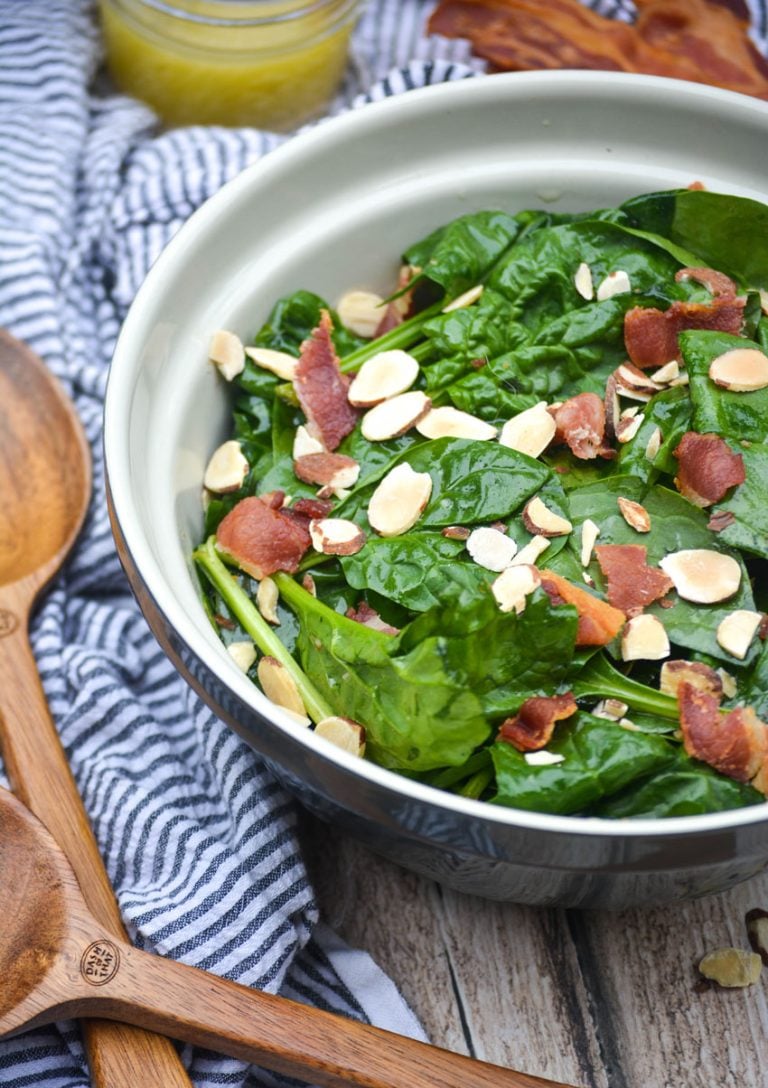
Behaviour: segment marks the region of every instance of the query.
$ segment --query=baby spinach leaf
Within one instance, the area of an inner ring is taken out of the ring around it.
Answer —
[[[475,369],[451,384],[444,390],[445,395],[456,408],[477,416],[485,421],[501,425],[513,416],[534,405],[537,400],[535,395],[514,393],[508,390],[503,382],[496,379],[487,366],[480,369]]]
[[[700,433],[715,433],[741,441],[764,442],[768,436],[768,388],[749,392],[733,392],[715,384],[709,377],[710,364],[717,356],[735,349],[761,349],[758,344],[743,337],[708,331],[692,331],[682,333],[679,338],[680,349],[690,376],[690,395],[693,406],[693,428]]]
[[[485,360],[500,354],[528,338],[525,329],[515,323],[520,311],[503,296],[487,287],[478,301],[473,305],[433,317],[424,323],[422,330],[430,345],[431,354],[441,359],[448,359],[466,364],[478,359]]]
[[[616,473],[634,475],[648,482],[654,481],[660,472],[675,476],[679,465],[673,454],[684,434],[691,429],[691,401],[687,390],[683,385],[663,391],[655,395],[646,407],[640,409],[643,421],[635,436],[628,442],[620,445],[619,455],[615,463]],[[647,457],[648,444],[657,427],[660,431],[661,441],[658,452],[652,460]]]
[[[502,211],[481,211],[459,217],[412,246],[404,254],[405,262],[422,269],[424,276],[443,287],[449,297],[454,297],[483,280],[490,269],[514,240],[521,229],[514,217]]]
[[[713,513],[730,513],[735,520],[716,535],[724,545],[740,548],[755,555],[768,559],[768,446],[761,444],[753,444],[746,447],[733,445],[743,458],[746,478],[744,483],[736,487],[731,494],[713,508]]]
[[[339,355],[345,355],[367,343],[343,326],[334,310],[320,296],[308,291],[300,290],[279,300],[273,308],[267,320],[254,338],[254,345],[282,351],[297,357],[302,342],[308,338],[319,323],[322,310],[329,310],[333,324],[332,338]]]

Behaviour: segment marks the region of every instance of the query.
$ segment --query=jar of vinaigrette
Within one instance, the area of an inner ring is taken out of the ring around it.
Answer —
[[[109,71],[121,90],[148,103],[167,125],[194,124],[246,125],[287,132],[322,112],[339,86],[345,67],[350,36],[361,0],[99,0]]]

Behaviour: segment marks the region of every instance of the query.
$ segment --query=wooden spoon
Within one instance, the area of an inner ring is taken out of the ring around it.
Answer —
[[[28,618],[38,594],[60,567],[73,544],[85,516],[91,492],[90,452],[74,408],[44,364],[28,347],[0,329],[0,746],[11,785],[19,798],[52,830],[73,866],[92,912],[113,936],[124,937],[119,910],[65,754],[49,712],[28,640]],[[134,1088],[137,1084],[162,1088],[190,1088],[190,1081],[171,1042],[124,1025],[103,1022],[82,1025],[93,1083],[98,1088]]]
[[[63,1018],[96,1015],[124,1020],[328,1088],[357,1085],[367,1088],[564,1088],[568,1086],[494,1066],[239,985],[197,969],[138,950],[104,930],[89,913],[70,865],[48,831],[7,791],[0,789],[0,979],[0,1034],[8,1034]]]

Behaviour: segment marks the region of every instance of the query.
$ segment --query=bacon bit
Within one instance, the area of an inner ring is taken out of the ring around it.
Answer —
[[[229,630],[235,630],[236,626],[235,622],[228,618],[216,613],[214,616],[214,620],[219,627]]]
[[[361,600],[355,609],[352,605],[348,608],[345,614],[348,618],[370,628],[387,634],[394,635],[399,634],[399,629],[388,624],[382,619],[378,612],[374,609],[365,601]]]
[[[301,559],[310,546],[311,542],[309,531],[299,518],[291,517],[285,510],[277,510],[255,497],[249,497],[238,502],[219,524],[216,536],[217,546],[249,574],[258,579],[279,571],[295,572]]]
[[[675,275],[675,282],[684,282],[692,280],[705,286],[713,296],[735,298],[737,291],[736,284],[725,273],[709,268],[693,267],[679,269]]]
[[[487,365],[487,359],[483,358],[477,358],[470,361],[470,366],[474,369],[479,370],[483,368]]]
[[[353,430],[357,421],[357,413],[349,403],[347,397],[348,379],[342,373],[331,337],[332,325],[329,313],[323,309],[320,323],[310,338],[302,343],[294,380],[294,387],[302,409],[309,423],[308,429],[313,437],[320,439],[328,450],[335,450],[345,436]]]
[[[571,717],[578,708],[572,693],[568,692],[562,695],[547,697],[535,697],[525,700],[517,714],[503,722],[499,730],[498,739],[510,743],[520,752],[541,750],[550,741],[556,722]]]
[[[594,549],[598,563],[607,583],[607,596],[609,603],[630,617],[640,614],[646,606],[662,597],[674,587],[671,580],[662,570],[647,565],[647,548],[638,544],[622,545],[599,545]]]
[[[724,510],[713,512],[707,525],[711,532],[721,532],[736,521],[735,517],[730,511]]]
[[[379,337],[399,326],[411,313],[413,302],[413,291],[407,291],[387,303],[383,316],[374,333],[374,339]],[[409,286],[417,271],[410,265],[402,265],[399,272],[397,289],[398,293]]]
[[[317,597],[317,593],[315,581],[311,574],[307,573],[302,577],[302,586],[312,597]]]
[[[467,540],[471,534],[471,530],[467,527],[459,526],[449,526],[441,529],[441,535],[447,538],[463,541]],[[504,532],[506,532],[506,526],[504,526]]]
[[[678,336],[681,332],[689,330],[704,330],[724,332],[737,335],[741,332],[746,297],[718,296],[709,303],[675,301],[665,312],[655,308],[635,307],[626,312],[624,323],[624,338],[627,351],[632,362],[641,369],[662,366],[674,359],[680,360]]]
[[[587,392],[579,394],[567,400],[553,412],[556,425],[555,441],[565,442],[576,457],[580,459],[595,459],[598,455],[605,456],[608,451],[605,442],[606,416],[604,403],[596,393]]]
[[[741,782],[750,782],[765,793],[768,788],[768,726],[757,717],[752,707],[738,707],[726,714],[720,712],[717,697],[699,690],[689,683],[682,683],[678,692],[681,728],[684,747],[687,754],[708,764],[727,776]]]
[[[733,452],[724,440],[716,434],[700,434],[691,431],[684,434],[678,446],[673,452],[679,463],[678,475],[674,479],[677,490],[693,504],[703,508],[720,501],[731,488],[744,482],[746,477],[742,455]]]
[[[764,613],[757,633],[760,640],[765,641],[768,636],[768,614]]]
[[[706,187],[704,183],[699,180],[695,180],[688,185],[686,189],[693,191],[705,191]]]
[[[576,646],[602,646],[610,642],[620,631],[627,619],[623,612],[583,589],[574,585],[564,578],[549,570],[542,570],[541,575],[541,584],[554,605],[569,604],[576,608],[578,615]]]
[[[284,505],[286,496],[284,490],[275,490],[258,495],[259,500],[273,509],[280,509]]]
[[[306,454],[293,461],[294,474],[301,480],[309,484],[326,485],[332,486],[342,473],[342,479],[356,475],[359,468],[358,462],[348,456],[336,453],[322,453]]]
[[[307,521],[315,519],[321,519],[329,517],[333,508],[333,502],[316,498],[301,498],[296,501],[290,509],[290,512],[307,519]]]

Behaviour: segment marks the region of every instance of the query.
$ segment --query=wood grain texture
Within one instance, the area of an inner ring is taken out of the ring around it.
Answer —
[[[725,944],[748,948],[744,915],[753,906],[768,908],[768,873],[718,896],[662,908],[619,912],[538,909],[486,901],[452,892],[381,859],[339,831],[305,815],[301,830],[323,917],[352,945],[368,950],[383,969],[392,976],[434,1042],[537,1075],[594,1088],[768,1088],[768,968],[758,984],[744,990],[698,990],[696,965],[704,953]]]

